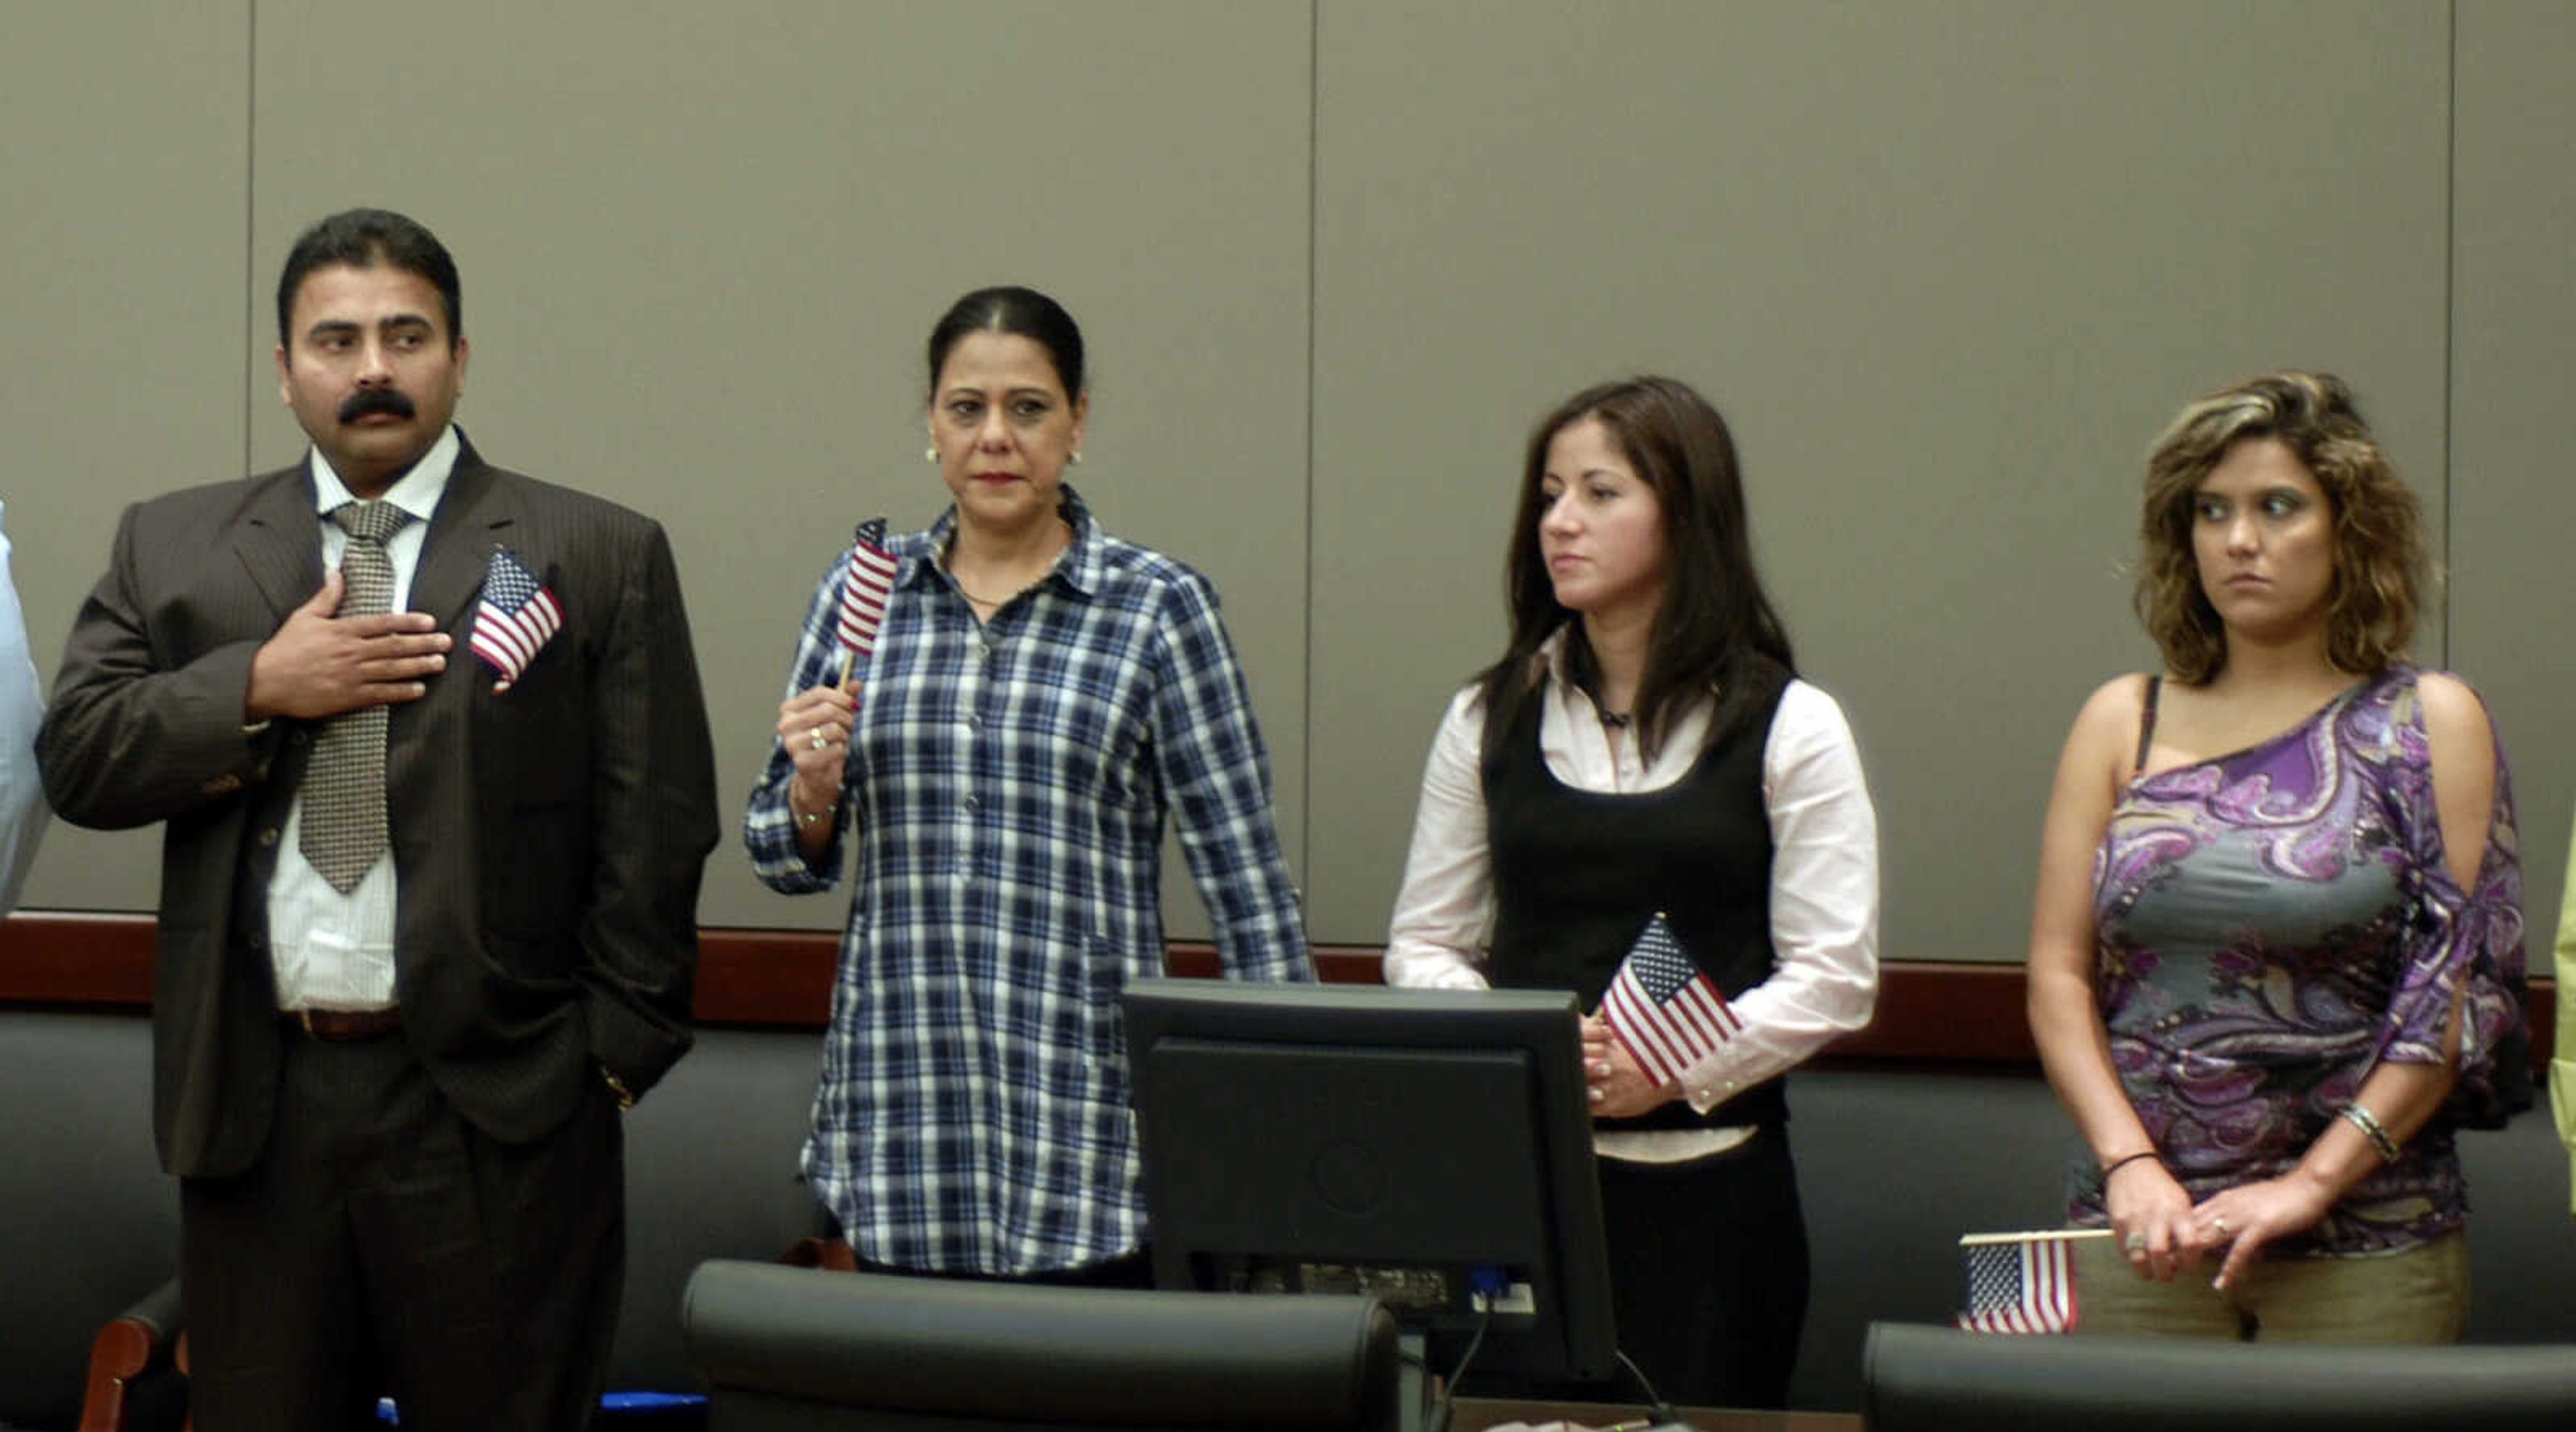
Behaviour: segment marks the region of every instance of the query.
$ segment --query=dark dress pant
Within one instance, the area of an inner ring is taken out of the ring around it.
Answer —
[[[182,1180],[182,1285],[190,1340],[192,1409],[199,1432],[343,1432],[369,1423],[378,1396],[395,1396],[405,1428],[442,1432],[563,1432],[588,1426],[605,1379],[624,1270],[622,1132],[614,1097],[602,1086],[561,1126],[531,1145],[499,1144],[452,1111],[398,1034],[346,1044],[320,1041],[290,1034],[269,1141],[254,1166],[238,1176]]]

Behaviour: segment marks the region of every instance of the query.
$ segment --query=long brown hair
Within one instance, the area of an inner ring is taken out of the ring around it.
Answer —
[[[1506,558],[1506,597],[1511,631],[1504,655],[1478,677],[1488,755],[1496,751],[1541,684],[1539,650],[1558,627],[1566,628],[1565,655],[1573,680],[1590,690],[1599,670],[1581,623],[1558,602],[1537,541],[1548,447],[1559,432],[1588,417],[1599,421],[1659,500],[1665,546],[1665,584],[1633,713],[1640,752],[1651,761],[1674,723],[1692,704],[1717,694],[1708,732],[1712,744],[1770,698],[1796,670],[1788,636],[1759,579],[1751,551],[1739,462],[1731,433],[1720,413],[1690,386],[1672,378],[1643,376],[1599,385],[1572,396],[1538,423],[1532,433]]]

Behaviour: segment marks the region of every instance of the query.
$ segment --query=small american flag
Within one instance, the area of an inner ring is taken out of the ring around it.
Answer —
[[[561,625],[564,612],[558,600],[508,549],[496,547],[490,560],[475,617],[469,648],[498,674],[492,690],[496,693],[507,691]]]
[[[898,564],[883,546],[887,522],[881,517],[862,522],[857,528],[842,593],[837,626],[838,641],[859,661],[872,653]]]
[[[2053,1334],[2071,1331],[2079,1319],[2071,1255],[2072,1239],[2089,1231],[1972,1236],[1961,1239],[1966,1278],[1964,1309],[1956,1318],[1956,1326],[1975,1333]]]
[[[1616,1038],[1657,1086],[1674,1083],[1687,1069],[1736,1036],[1742,1024],[1717,988],[1682,949],[1663,915],[1658,911],[1636,939],[1601,1000],[1601,1014]]]

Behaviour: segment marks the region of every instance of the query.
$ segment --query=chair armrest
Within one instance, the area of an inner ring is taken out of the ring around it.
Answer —
[[[94,1336],[78,1432],[136,1432],[145,1427],[177,1427],[184,1412],[184,1395],[145,1396],[142,1390],[162,1373],[171,1381],[180,1377],[172,1357],[183,1328],[179,1284],[174,1276],[100,1328]],[[146,1420],[146,1413],[170,1412],[167,1420]]]

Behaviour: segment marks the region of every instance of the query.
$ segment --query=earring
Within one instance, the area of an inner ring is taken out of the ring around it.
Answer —
[[[924,453],[925,461],[935,465],[939,462],[939,455],[936,445],[925,447]]]
[[[1069,463],[1073,465],[1079,465],[1084,461],[1083,456],[1080,450],[1073,450],[1069,456]]]

